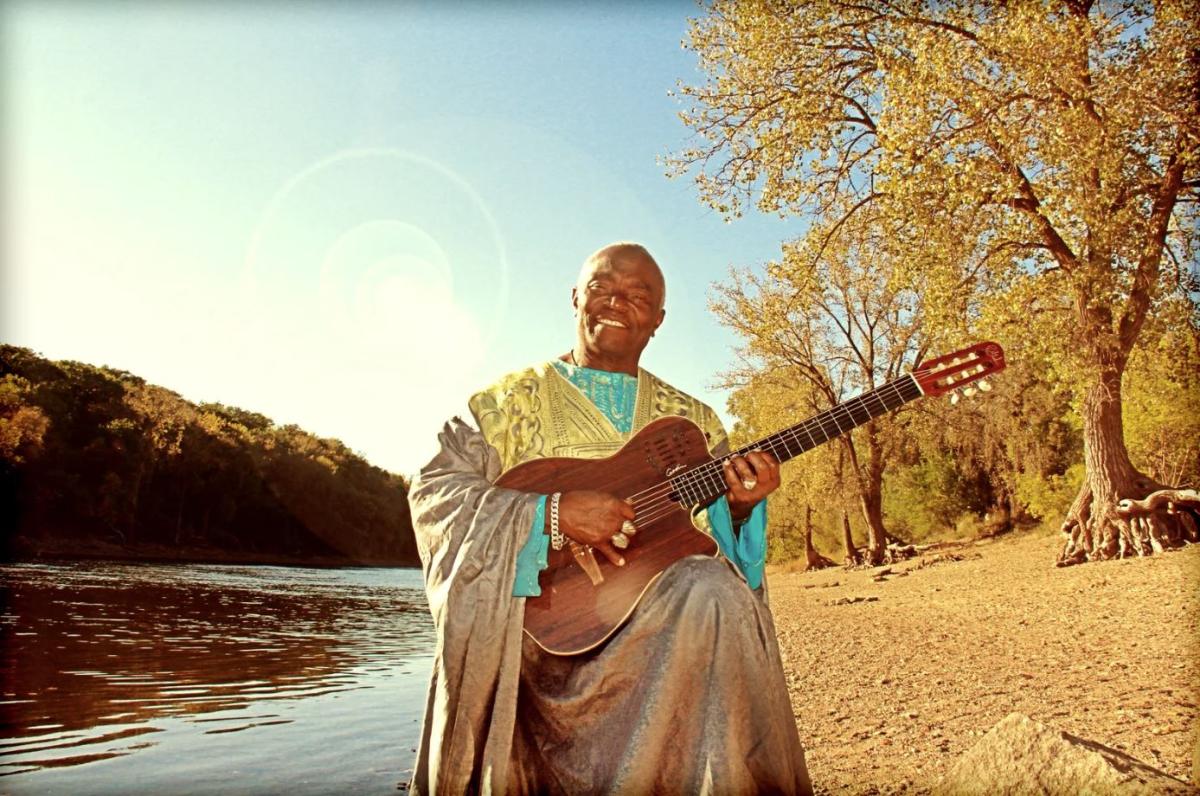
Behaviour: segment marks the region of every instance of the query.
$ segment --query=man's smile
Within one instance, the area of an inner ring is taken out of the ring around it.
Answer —
[[[597,319],[598,324],[608,326],[625,329],[629,327],[624,323],[615,319],[604,317],[602,317]]]

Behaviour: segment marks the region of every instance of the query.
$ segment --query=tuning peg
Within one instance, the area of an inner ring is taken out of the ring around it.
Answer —
[[[972,397],[979,391],[973,386],[969,386],[964,388],[963,389],[963,395],[968,398]]]
[[[953,405],[957,405],[959,402],[961,397],[958,389],[951,392],[950,399],[950,403]]]
[[[979,391],[985,393],[992,391],[992,385],[986,379],[982,379],[977,382],[977,386]]]

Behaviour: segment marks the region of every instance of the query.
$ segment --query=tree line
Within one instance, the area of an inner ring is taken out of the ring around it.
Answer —
[[[125,371],[70,361],[50,361],[25,348],[0,344],[0,512],[7,559],[41,555],[336,564],[416,565],[418,561],[403,479],[368,463],[338,440],[319,438],[294,425],[278,425],[262,414],[216,403],[196,404]]]

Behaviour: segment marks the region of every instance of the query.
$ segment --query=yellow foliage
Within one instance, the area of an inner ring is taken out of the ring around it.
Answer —
[[[790,373],[830,401],[847,386],[865,387],[919,352],[935,353],[982,336],[997,339],[1007,348],[1020,389],[972,416],[955,416],[974,436],[941,434],[939,444],[980,459],[1008,496],[1031,479],[1063,476],[1072,444],[1061,423],[1064,394],[1080,407],[1087,392],[1093,408],[1113,398],[1127,365],[1125,418],[1134,462],[1162,479],[1200,477],[1197,450],[1196,259],[1200,238],[1200,16],[1190,0],[1072,3],[894,0],[714,0],[690,26],[686,46],[698,55],[704,80],[680,87],[681,117],[699,143],[665,159],[671,175],[691,175],[703,201],[732,219],[751,204],[763,212],[807,217],[807,228],[761,276],[744,270],[719,290],[715,310],[745,340],[745,366],[729,375],[731,383],[747,385],[740,416],[758,424],[772,398],[762,379]],[[1075,422],[1085,440],[1107,433],[1096,410]],[[1034,450],[1045,431],[1058,434],[1051,456]],[[887,312],[858,311],[857,300]],[[866,342],[883,347],[865,356]],[[854,322],[877,317],[881,326]]]

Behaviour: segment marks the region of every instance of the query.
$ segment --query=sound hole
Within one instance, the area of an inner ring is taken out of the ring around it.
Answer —
[[[646,441],[643,447],[646,460],[654,470],[664,475],[668,475],[673,466],[685,461],[686,453],[682,432],[675,431]]]

